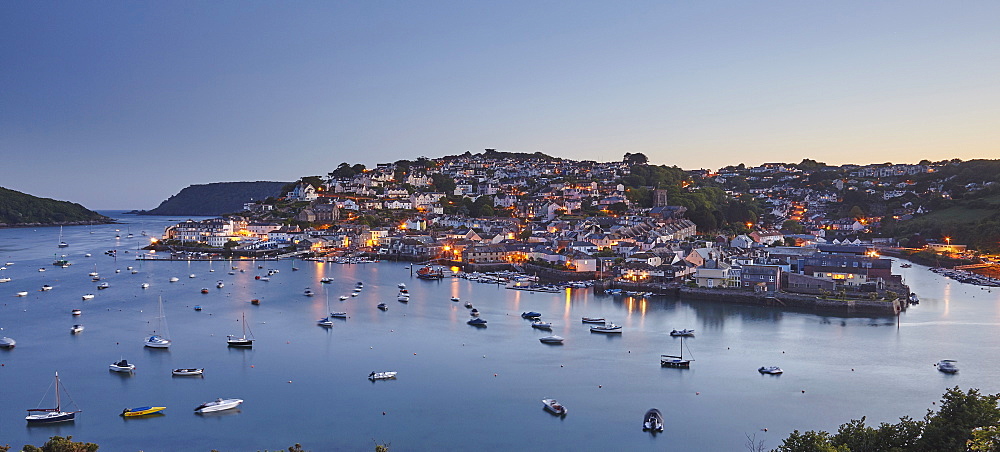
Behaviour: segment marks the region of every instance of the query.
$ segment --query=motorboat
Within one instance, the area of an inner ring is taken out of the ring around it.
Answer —
[[[0,337],[0,348],[9,348],[7,349],[13,348],[16,346],[16,342],[13,338],[5,337]]]
[[[357,297],[359,294],[358,292],[354,292],[349,296],[353,297]]]
[[[939,361],[936,365],[939,371],[946,373],[953,374],[958,372],[957,362],[958,361],[954,360],[947,359]]]
[[[142,283],[140,286],[140,288],[145,289],[149,287],[149,284],[147,283]]]
[[[52,290],[53,287],[49,285],[45,284],[47,285],[43,285],[40,289],[40,291],[48,291]]]
[[[177,277],[171,277],[170,279],[169,277],[169,282],[173,283],[174,282],[178,282],[179,280],[179,278]]]
[[[551,330],[552,328],[552,324],[548,322],[544,322],[540,320],[535,320],[531,325],[533,328],[545,330]]]
[[[595,325],[590,328],[591,332],[611,334],[618,334],[622,333],[622,327],[613,323],[606,323],[605,325],[599,326]]]
[[[134,371],[135,365],[127,362],[127,360],[123,359],[121,361],[110,364],[109,370],[117,372],[123,372],[130,373]]]
[[[333,278],[329,277],[325,277],[321,279],[320,278],[320,283],[327,284],[329,284],[333,282]]]
[[[100,276],[96,276],[96,275],[92,277],[92,281],[95,282],[97,282],[101,280]]]
[[[363,289],[361,287],[357,287],[353,289],[353,293],[360,293]]]
[[[605,318],[601,317],[583,317],[582,320],[583,323],[598,323],[603,324],[606,322]]]
[[[379,303],[377,306],[378,309],[385,311],[388,309],[387,305],[384,303]]]
[[[28,292],[26,291],[20,291],[16,293],[17,298],[18,297],[24,297],[28,295]]]
[[[191,274],[190,273],[189,278],[196,278],[196,275],[195,274]]]
[[[400,293],[397,297],[397,301],[403,302],[407,302],[411,299],[410,298],[408,294]]]
[[[458,297],[451,297],[451,301],[455,302],[459,302],[460,300],[460,298]]]
[[[548,344],[563,344],[564,338],[560,336],[556,335],[546,336],[538,339],[540,342]]]
[[[342,301],[347,300],[349,297],[345,295],[344,296],[340,296],[339,299]]]
[[[400,283],[396,286],[400,289],[406,289],[406,287],[405,283]]]
[[[658,409],[653,408],[647,411],[644,416],[643,427],[643,431],[649,431],[653,433],[664,431],[664,423],[662,415]]]
[[[255,276],[255,280],[264,281],[266,282],[270,280],[271,279],[267,276],[261,276],[257,275],[259,276]]]
[[[473,316],[479,316],[480,314],[479,310],[475,308],[474,308],[470,311],[470,315]]]
[[[358,288],[362,288],[364,287],[364,283],[360,281],[359,280],[356,284],[357,289]]]
[[[78,316],[82,314],[82,310],[80,309],[73,309],[70,313],[74,316]]]
[[[224,288],[225,285],[223,281],[221,281],[221,280],[217,282],[216,287],[220,289],[223,288]]]
[[[762,374],[768,374],[775,375],[782,374],[783,370],[777,366],[762,366],[757,370]]]
[[[207,294],[209,293],[209,289],[205,288],[202,288],[201,291],[202,294]]]
[[[473,307],[472,303],[467,301],[468,302],[465,302],[464,306],[469,309],[473,308]]]
[[[256,298],[250,300],[250,303],[254,305],[259,305],[261,302],[261,300]]]
[[[203,308],[199,305],[196,305],[192,308],[196,311],[202,311]]]
[[[345,319],[348,317],[347,312],[331,312],[330,315],[331,318],[340,318]]]
[[[314,292],[311,289],[307,288],[304,291],[304,296],[310,297],[314,296]]]
[[[71,333],[76,334],[81,332],[84,330],[84,326],[81,324],[74,324],[71,328]]]
[[[398,373],[393,371],[377,372],[374,371],[369,374],[368,379],[373,381],[378,380],[382,380],[395,379],[397,374]]]
[[[670,333],[671,336],[678,337],[693,337],[696,330],[690,329],[685,329],[679,330],[673,329]]]
[[[162,407],[144,406],[145,407],[129,408],[124,409],[120,416],[127,417],[134,417],[150,415],[158,413],[166,409],[166,407]]]
[[[134,269],[129,272],[132,274],[138,274],[138,270],[134,270]]]
[[[108,282],[104,282],[100,284],[96,287],[100,290],[106,289],[110,287],[110,285]]]
[[[227,410],[236,408],[243,403],[243,399],[225,399],[219,398],[214,401],[204,403],[193,409],[197,413],[206,413]]]
[[[43,267],[41,268],[39,268],[38,271],[40,272],[44,272],[47,270]]]
[[[565,416],[568,412],[567,408],[558,402],[554,399],[543,399],[542,402],[546,410],[556,415],[561,416]]]
[[[251,338],[247,338],[247,333],[248,329],[244,312],[242,319],[243,334],[242,337],[237,337],[234,335],[227,335],[227,345],[231,347],[250,348],[252,347],[254,339],[252,337],[252,331],[250,332]]]
[[[521,317],[527,319],[536,319],[541,317],[541,313],[536,312],[532,311],[527,311],[529,312],[522,312]]]
[[[61,391],[59,376],[57,371],[55,374],[55,386],[56,404],[55,408],[44,408],[28,409],[29,415],[25,419],[30,424],[40,424],[73,421],[76,414],[81,410],[71,411],[62,411],[61,406]],[[30,414],[36,412],[39,414]]]
[[[96,296],[93,294],[86,294],[81,297],[83,301],[89,300],[94,298]]]
[[[172,370],[172,375],[177,376],[202,376],[205,368],[178,368]]]
[[[468,320],[467,324],[474,326],[480,327],[484,327],[487,325],[487,321],[484,319],[477,317]]]

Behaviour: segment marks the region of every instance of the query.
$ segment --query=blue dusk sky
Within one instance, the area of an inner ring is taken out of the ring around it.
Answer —
[[[852,1],[508,1],[459,1],[203,1],[0,2],[0,186],[46,197],[74,201],[93,209],[151,208],[187,185],[223,181],[266,180],[292,181],[301,176],[325,174],[341,162],[367,164],[487,149],[546,153],[571,159],[619,160],[625,152],[644,152],[652,163],[691,169],[809,158],[833,164],[1000,157],[1000,1]]]

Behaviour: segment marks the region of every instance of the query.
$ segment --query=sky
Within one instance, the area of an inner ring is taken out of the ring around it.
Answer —
[[[342,162],[367,164],[495,149],[547,154],[576,160],[619,161],[625,153],[643,152],[652,163],[691,169],[812,159],[830,164],[904,163],[948,159],[1000,158],[1000,1],[809,1],[390,1],[267,1],[6,1],[0,5],[0,186],[38,196],[78,202],[91,209],[149,209],[190,184],[230,181],[292,181],[307,175],[324,175]]]

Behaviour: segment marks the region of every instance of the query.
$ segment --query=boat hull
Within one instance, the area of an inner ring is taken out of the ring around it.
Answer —
[[[46,424],[64,422],[74,421],[76,412],[53,412],[44,414],[28,415],[25,419],[30,424]]]
[[[194,410],[197,413],[205,413],[221,411],[237,408],[244,401],[241,399],[228,399],[214,402],[208,402],[201,405]]]
[[[204,369],[172,369],[172,375],[177,376],[202,376]]]
[[[121,416],[128,417],[133,417],[144,416],[154,414],[164,410],[167,407],[138,407],[140,408],[125,409],[121,414]]]

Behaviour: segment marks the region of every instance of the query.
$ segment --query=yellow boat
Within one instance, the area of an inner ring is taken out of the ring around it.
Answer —
[[[157,413],[165,409],[167,407],[158,407],[146,406],[142,407],[127,409],[129,408],[124,409],[120,416],[128,417],[143,416]]]

